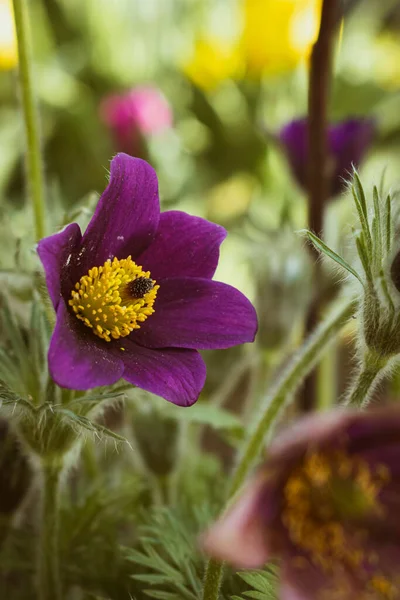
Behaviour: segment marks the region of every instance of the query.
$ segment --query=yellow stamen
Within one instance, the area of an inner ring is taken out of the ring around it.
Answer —
[[[129,258],[108,260],[101,267],[94,267],[76,283],[75,288],[71,293],[69,303],[77,318],[81,320],[87,327],[91,328],[94,334],[108,342],[128,335],[134,330],[140,328],[140,323],[144,322],[154,311],[153,307],[159,287],[150,278],[150,272],[144,272],[144,270]],[[139,294],[132,293],[135,280],[139,280],[136,287],[140,290]],[[143,282],[148,284],[143,287]]]
[[[346,522],[362,522],[363,517],[374,516],[378,518],[382,516],[382,507],[378,498],[380,492],[389,479],[388,469],[379,464],[372,469],[368,463],[356,455],[351,456],[342,451],[330,453],[314,452],[306,455],[301,464],[293,470],[286,483],[284,490],[284,504],[282,518],[291,540],[315,565],[327,573],[337,575],[349,571],[357,572],[363,578],[365,572],[364,584],[381,593],[384,598],[389,597],[387,590],[391,590],[390,583],[383,577],[377,576],[375,556],[365,549],[365,532],[356,528],[346,528]],[[374,576],[367,575],[364,570],[366,564]]]
[[[371,589],[378,593],[378,597],[386,600],[391,600],[397,597],[397,592],[391,582],[387,580],[387,578],[381,575],[376,575],[371,578],[370,585]]]

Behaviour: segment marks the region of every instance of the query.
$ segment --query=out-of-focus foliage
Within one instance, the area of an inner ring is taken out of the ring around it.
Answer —
[[[160,403],[157,398],[124,388],[82,394],[59,390],[59,418],[68,421],[67,432],[85,430],[81,462],[68,473],[62,505],[61,542],[64,586],[69,586],[72,599],[198,598],[205,562],[198,550],[198,535],[221,508],[233,453],[280,363],[294,350],[314,291],[310,285],[312,265],[298,231],[306,227],[306,194],[298,187],[275,137],[284,124],[307,113],[307,60],[318,30],[321,0],[32,0],[30,4],[35,65],[34,80],[41,115],[47,189],[46,216],[48,234],[75,219],[85,228],[104,184],[111,155],[122,149],[113,124],[125,123],[114,100],[123,98],[130,129],[124,132],[134,154],[145,158],[158,170],[162,210],[180,209],[223,224],[229,231],[215,278],[239,287],[257,306],[260,325],[256,345],[203,353],[209,370],[206,385],[198,404],[188,410]],[[46,395],[52,392],[45,355],[54,313],[39,311],[39,302],[46,292],[35,250],[32,211],[24,188],[23,129],[16,88],[17,56],[9,1],[0,0],[0,283],[2,291],[0,333],[0,392],[4,411],[47,410]],[[377,138],[360,170],[365,189],[380,183],[383,168],[396,189],[400,164],[400,34],[399,1],[347,0],[343,4],[346,11],[335,50],[329,118],[333,121],[361,115],[376,118]],[[1,540],[0,598],[32,599],[37,525],[35,488],[16,504]],[[354,258],[349,240],[354,211],[345,194],[330,205],[325,214],[324,241],[350,264]],[[251,575],[228,573],[223,590],[224,598],[274,598],[276,574],[269,570]],[[155,90],[166,111],[168,126],[148,130],[130,102],[140,90]],[[327,264],[320,271],[328,293],[334,295],[344,282]],[[110,97],[117,119],[104,119],[104,106],[110,107]],[[107,401],[114,400],[114,410],[102,411]],[[110,443],[99,445],[107,435]],[[43,397],[34,397],[39,388]]]

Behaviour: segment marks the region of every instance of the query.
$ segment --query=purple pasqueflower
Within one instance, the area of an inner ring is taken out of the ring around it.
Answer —
[[[227,234],[223,227],[179,211],[160,212],[156,172],[147,162],[119,153],[112,161],[110,181],[83,236],[78,225],[74,222],[58,233],[39,241],[38,252],[46,273],[46,282],[57,317],[48,355],[50,373],[56,383],[62,387],[83,390],[114,383],[121,378],[179,405],[188,406],[196,401],[205,381],[205,365],[197,349],[226,348],[254,340],[257,327],[257,320],[254,308],[244,295],[231,286],[212,280],[219,258],[219,247]]]
[[[149,85],[141,85],[122,94],[113,94],[104,98],[100,106],[100,117],[110,130],[114,138],[118,150],[130,153],[140,152],[141,138],[159,134],[172,127],[173,119],[172,110],[166,98],[157,87]]]
[[[400,410],[396,407],[367,412],[337,411],[329,414],[307,417],[278,438],[268,451],[268,459],[234,504],[204,536],[204,548],[212,555],[240,567],[251,568],[261,567],[270,559],[281,559],[281,600],[368,600],[396,599],[400,589],[400,478]]]
[[[328,126],[328,145],[330,162],[329,169],[329,197],[334,197],[345,190],[346,182],[352,174],[353,165],[357,168],[361,163],[373,140],[375,132],[375,123],[373,119],[367,118],[354,118]],[[283,127],[278,134],[278,138],[281,143],[296,181],[306,191],[308,187],[308,126],[306,117],[292,121]]]

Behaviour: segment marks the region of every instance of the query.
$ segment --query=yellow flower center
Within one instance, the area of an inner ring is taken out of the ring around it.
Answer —
[[[365,517],[382,517],[383,508],[378,498],[379,493],[389,479],[389,470],[383,465],[379,465],[373,469],[359,456],[350,456],[341,450],[331,454],[316,452],[307,455],[301,464],[295,468],[287,480],[284,490],[283,522],[293,543],[308,555],[313,563],[327,573],[335,574],[337,584],[344,579],[340,576],[349,571],[356,571],[362,578],[365,572],[365,589],[372,589],[382,598],[390,598],[391,584],[377,570],[377,555],[366,549],[367,532],[360,527]],[[369,564],[369,576],[363,569]],[[300,566],[301,557],[297,557]]]
[[[80,320],[88,327],[92,329],[94,334],[108,342],[112,340],[127,336],[134,330],[140,328],[140,323],[144,322],[154,311],[153,307],[159,287],[150,277],[150,272],[145,272],[130,257],[129,258],[108,260],[101,267],[94,267],[76,283],[75,288],[71,293],[70,305],[76,316]]]

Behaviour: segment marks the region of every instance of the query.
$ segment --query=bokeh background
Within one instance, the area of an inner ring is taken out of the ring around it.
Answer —
[[[294,158],[283,134],[292,121],[307,116],[310,52],[318,35],[322,0],[31,0],[30,7],[34,56],[34,81],[40,110],[47,193],[47,226],[49,233],[74,219],[85,225],[106,182],[110,158],[119,150],[147,159],[158,171],[162,209],[176,208],[219,222],[229,230],[216,277],[239,288],[255,302],[261,324],[255,346],[209,354],[209,372],[206,394],[215,394],[218,402],[232,401],[234,389],[241,405],[243,388],[235,388],[244,377],[249,398],[260,383],[299,342],[313,297],[312,272],[314,265],[299,231],[307,226],[307,154],[303,143],[294,140]],[[400,161],[400,3],[395,0],[344,0],[335,38],[332,80],[328,110],[330,125],[351,119],[368,121],[371,130],[365,139],[357,130],[346,133],[351,150],[339,142],[336,159],[345,161],[340,177],[350,177],[352,161],[359,167],[364,186],[396,191]],[[11,2],[0,0],[0,278],[12,292],[14,308],[23,318],[32,289],[29,274],[39,268],[34,248],[33,216],[24,185],[24,136],[17,89],[17,54]],[[332,248],[346,256],[354,215],[342,178],[324,211],[324,239]],[[323,276],[331,297],[340,286],[342,278],[328,265],[324,265]],[[321,405],[328,405],[338,393],[335,385],[321,399]]]
[[[87,203],[89,193],[102,191],[110,158],[119,149],[147,158],[158,170],[163,208],[178,207],[224,224],[234,232],[224,251],[221,277],[229,279],[253,296],[255,290],[247,269],[249,222],[267,230],[279,227],[284,211],[298,228],[305,224],[305,195],[296,185],[285,157],[273,137],[284,124],[307,113],[307,57],[318,30],[321,1],[312,0],[32,0],[31,9],[35,62],[35,83],[40,105],[48,191],[49,228],[57,225]],[[329,109],[332,121],[365,115],[377,119],[377,134],[361,173],[366,184],[379,179],[385,167],[387,180],[395,184],[398,171],[400,58],[399,40],[400,10],[395,0],[343,2],[347,12],[335,47],[334,78]],[[23,191],[23,134],[16,90],[16,55],[9,1],[0,1],[0,195],[2,215],[2,240],[11,235],[21,238],[30,237],[32,221]],[[2,263],[10,265],[10,245],[2,255]],[[340,218],[341,206],[334,207],[336,221]],[[123,95],[133,91],[131,100]]]
[[[219,223],[229,229],[216,278],[238,287],[257,305],[260,332],[254,345],[205,354],[208,368],[207,384],[199,402],[187,412],[136,390],[128,407],[105,414],[105,424],[129,437],[135,452],[108,453],[87,442],[78,469],[72,473],[63,503],[61,548],[64,580],[89,594],[72,593],[71,598],[183,598],[196,599],[201,588],[204,562],[196,550],[196,535],[218,510],[224,493],[223,475],[261,398],[303,337],[306,318],[315,297],[315,257],[311,255],[300,232],[308,225],[306,172],[309,166],[305,144],[294,137],[294,155],[282,131],[291,131],[291,121],[307,116],[310,51],[318,35],[322,0],[33,0],[29,2],[34,54],[34,82],[39,104],[46,182],[46,224],[49,233],[76,219],[85,226],[107,181],[109,161],[118,150],[147,159],[158,172],[162,210],[177,208]],[[365,189],[398,190],[400,163],[400,4],[399,0],[342,0],[343,17],[337,27],[328,111],[331,126],[349,119],[368,124],[368,135],[363,137],[355,126],[342,134],[331,160],[345,163],[324,211],[324,241],[348,258],[354,210],[342,178],[350,177],[352,161],[357,164]],[[17,75],[18,61],[10,1],[0,0],[0,284],[25,342],[29,337],[30,302],[40,288],[40,266],[36,256],[33,217],[24,182],[24,131],[18,96]],[[24,578],[31,575],[34,509],[1,560],[0,583],[2,597],[32,598]],[[318,403],[322,409],[335,402],[348,379],[353,350],[351,326],[320,368]],[[29,486],[26,466],[13,451],[0,466],[0,476],[13,463],[23,494],[0,511],[9,518]],[[324,262],[318,276],[325,300],[333,299],[343,284],[343,276]],[[247,581],[227,577],[222,597],[237,599]],[[5,334],[12,330],[1,323],[1,336],[6,354],[11,346]],[[154,553],[176,569],[163,572]],[[173,505],[175,512],[161,512],[160,504]]]
[[[119,150],[147,159],[159,175],[162,209],[178,208],[224,225],[230,233],[223,246],[216,278],[240,288],[256,305],[261,325],[255,346],[210,354],[206,392],[229,400],[243,373],[253,373],[245,386],[250,397],[260,383],[260,372],[273,373],[277,364],[298,344],[315,291],[311,282],[314,263],[299,232],[307,226],[307,158],[304,143],[290,138],[295,147],[294,158],[282,132],[292,121],[307,116],[310,54],[318,35],[322,0],[31,0],[30,7],[34,56],[34,81],[39,103],[47,189],[47,227],[49,233],[74,219],[85,225],[106,182],[110,158]],[[352,161],[358,166],[366,190],[374,184],[396,191],[400,161],[400,3],[396,0],[342,0],[342,18],[335,35],[333,69],[328,111],[330,125],[350,119],[365,119],[371,126],[367,137],[356,130],[344,134],[350,145],[338,143],[336,160],[344,159],[341,177],[350,177]],[[34,249],[33,217],[24,186],[24,134],[17,89],[17,56],[11,1],[0,0],[0,279],[12,290],[14,307],[22,316],[27,312],[23,303],[31,296],[30,272],[40,269]],[[345,187],[340,180],[324,212],[324,240],[335,250],[346,255],[354,214]],[[328,263],[322,270],[329,297],[341,286],[341,277]],[[320,400],[326,406],[337,396],[337,387],[331,385]],[[243,404],[240,385],[236,401]],[[238,374],[229,388],[232,372]]]

